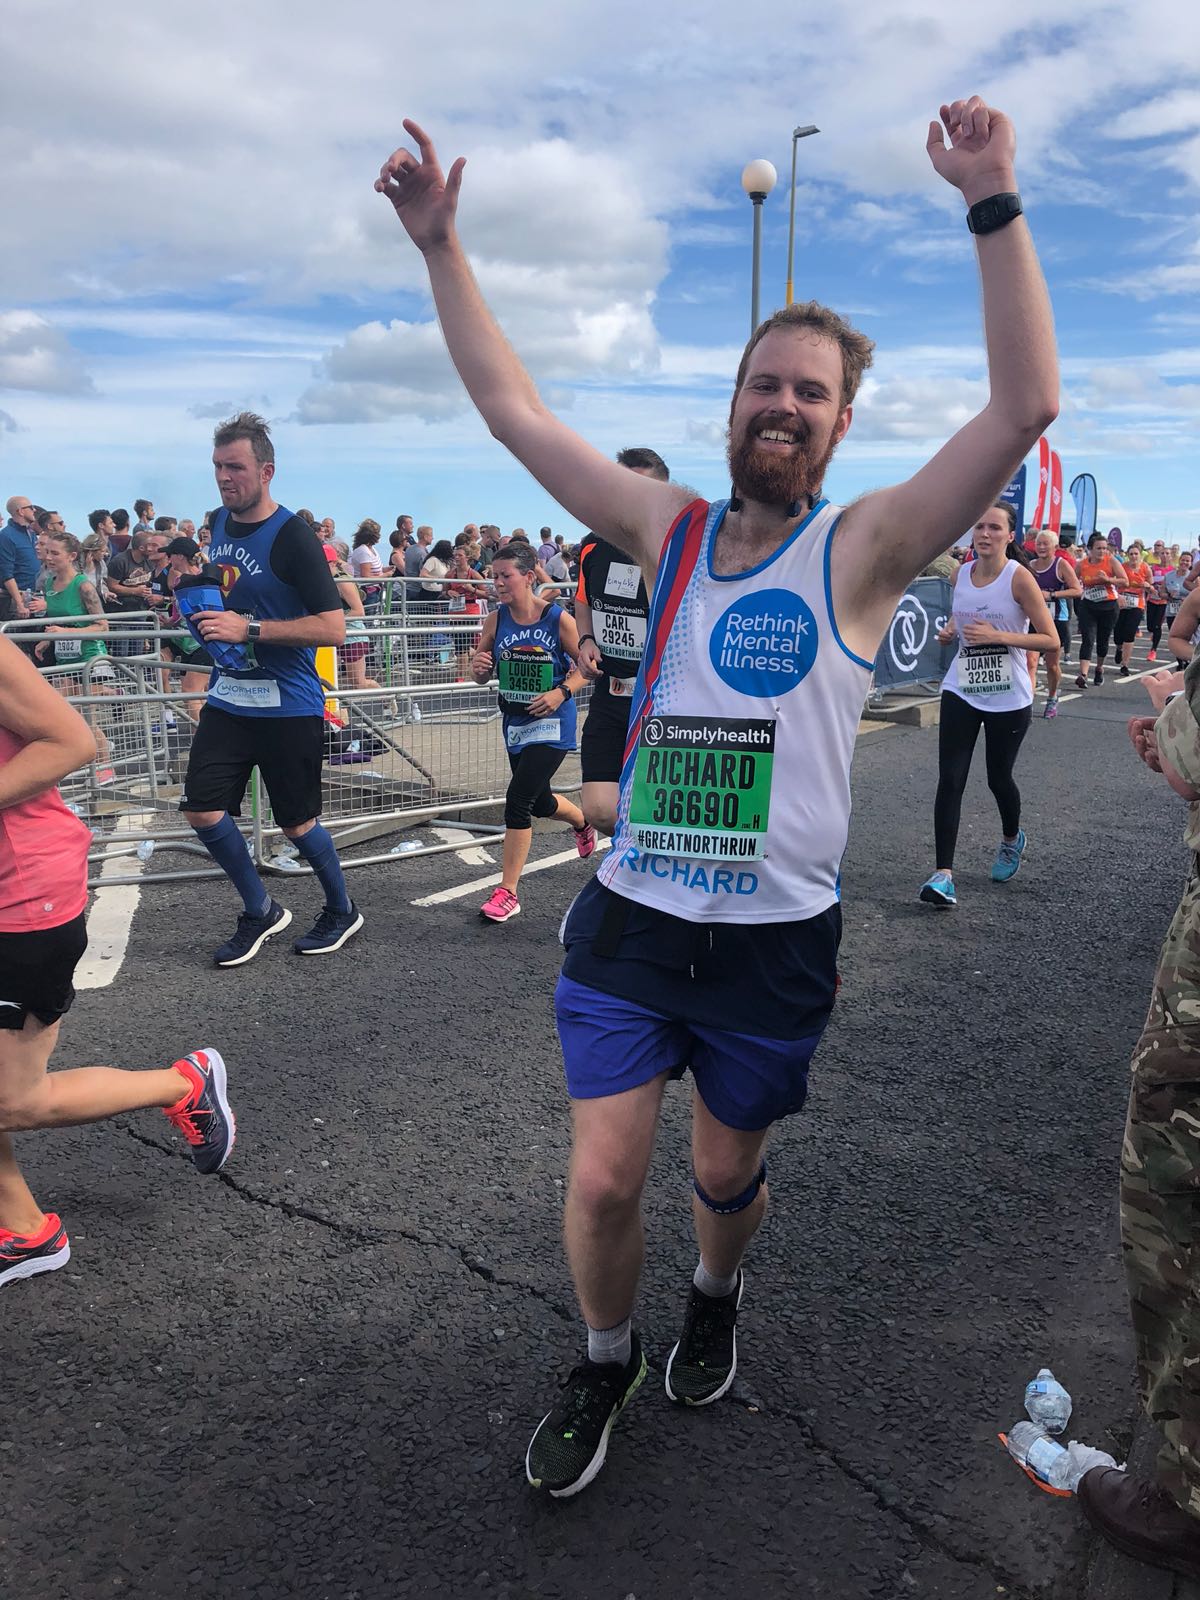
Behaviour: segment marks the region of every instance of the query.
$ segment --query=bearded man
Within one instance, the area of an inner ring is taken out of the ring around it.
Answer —
[[[943,106],[926,143],[935,170],[962,193],[978,243],[991,383],[988,405],[906,483],[867,495],[844,511],[823,498],[825,469],[852,422],[852,403],[873,346],[832,311],[812,304],[777,313],[756,330],[738,368],[728,428],[732,497],[709,504],[675,484],[627,471],[592,448],[550,413],[484,303],[457,238],[454,220],[464,161],[443,175],[430,139],[411,121],[404,126],[421,151],[396,150],[375,181],[424,257],[449,354],[489,429],[575,518],[626,552],[652,591],[644,656],[633,694],[613,849],[564,922],[565,963],[555,996],[574,1126],[564,1237],[587,1335],[587,1354],[534,1434],[525,1459],[530,1483],[558,1497],[577,1494],[602,1468],[613,1422],[648,1370],[632,1317],[643,1252],[641,1201],[665,1087],[690,1067],[694,1079],[692,1208],[700,1251],[679,1337],[666,1361],[666,1394],[681,1405],[709,1405],[731,1388],[744,1253],[766,1210],[765,1150],[772,1123],[802,1108],[810,1061],[833,1006],[840,927],[839,864],[848,836],[851,755],[874,656],[906,585],[990,504],[1058,410],[1058,372],[1050,305],[1016,190],[1011,122],[977,97]]]

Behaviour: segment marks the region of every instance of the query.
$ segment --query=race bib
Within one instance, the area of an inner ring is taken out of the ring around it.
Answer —
[[[466,603],[466,597],[461,593],[453,593],[449,596],[448,611],[451,613],[461,613],[465,611]]]
[[[765,857],[773,767],[775,720],[665,715],[648,719],[639,736],[628,816],[634,843],[648,853],[704,860],[759,860]]]
[[[984,697],[1004,694],[1012,691],[1012,657],[1007,646],[968,646],[960,654],[960,683],[967,694]]]
[[[553,744],[559,742],[561,735],[561,722],[558,717],[541,719],[524,724],[510,723],[504,732],[507,750],[515,751],[534,744]]]
[[[632,696],[637,681],[636,677],[621,678],[609,676],[608,681],[609,694],[618,698],[627,698]]]
[[[79,661],[82,657],[82,641],[75,639],[68,639],[60,635],[55,637],[54,646],[55,663],[61,664],[71,661]]]
[[[1126,591],[1120,595],[1120,604],[1123,609],[1141,609],[1141,601],[1140,594]]]
[[[236,677],[221,673],[209,691],[210,699],[216,699],[227,705],[247,709],[263,709],[279,707],[281,703],[279,684],[275,679]]]
[[[592,607],[592,617],[595,640],[603,655],[619,661],[640,662],[644,651],[646,636],[646,617]]]
[[[1083,589],[1083,598],[1090,601],[1103,602],[1110,598],[1108,587],[1104,585],[1091,585]]]
[[[614,597],[632,599],[636,598],[643,577],[637,565],[615,562],[610,565],[604,588],[606,594]]]
[[[498,665],[499,694],[513,705],[525,705],[550,691],[554,685],[554,662],[545,652],[538,650],[513,650],[502,652]]]

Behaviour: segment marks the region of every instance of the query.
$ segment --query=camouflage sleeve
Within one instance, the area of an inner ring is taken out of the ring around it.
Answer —
[[[1180,776],[1195,788],[1200,789],[1200,655],[1189,664],[1185,674],[1184,689],[1161,713],[1155,725],[1155,736],[1159,751]]]

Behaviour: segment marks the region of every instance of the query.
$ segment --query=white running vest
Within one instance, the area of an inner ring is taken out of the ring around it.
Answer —
[[[820,500],[779,551],[752,571],[728,577],[713,575],[710,554],[729,503],[694,502],[681,513],[664,544],[650,609],[646,650],[634,692],[613,847],[599,872],[602,883],[624,896],[693,922],[766,923],[806,919],[827,909],[840,897],[839,868],[850,824],[850,765],[872,665],[844,646],[832,611],[829,552],[841,509]]]
[[[983,711],[1012,711],[1032,704],[1033,694],[1025,649],[1000,645],[968,646],[963,639],[962,628],[971,621],[987,621],[1002,632],[1018,633],[1030,631],[1028,616],[1012,595],[1013,577],[1019,563],[1010,559],[994,581],[978,588],[971,581],[972,562],[961,567],[955,581],[952,613],[959,630],[959,648],[944,678],[942,688],[953,692],[973,707]]]

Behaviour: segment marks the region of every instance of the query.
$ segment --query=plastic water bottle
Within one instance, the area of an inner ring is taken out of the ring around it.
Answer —
[[[136,847],[136,854],[139,861],[143,863],[148,862],[151,858],[155,849],[155,841],[151,840],[141,840]]]
[[[1027,1469],[1046,1487],[1061,1492],[1074,1493],[1082,1476],[1096,1466],[1113,1467],[1117,1465],[1111,1455],[1075,1441],[1067,1447],[1048,1437],[1044,1430],[1032,1422],[1022,1420],[1013,1426],[1007,1437],[1007,1449],[1014,1460]]]
[[[1024,1399],[1025,1409],[1031,1421],[1040,1426],[1050,1435],[1057,1436],[1065,1430],[1072,1411],[1072,1401],[1070,1395],[1054,1376],[1050,1369],[1042,1368],[1027,1386]]]
[[[421,841],[415,840],[405,840],[392,847],[388,854],[395,855],[416,852],[423,848]]]

